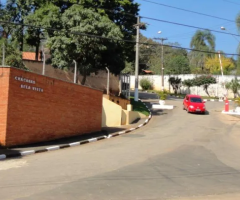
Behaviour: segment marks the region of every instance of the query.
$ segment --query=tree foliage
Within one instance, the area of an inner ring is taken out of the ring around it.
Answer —
[[[182,85],[188,88],[189,92],[190,94],[191,92],[190,88],[194,86],[194,82],[193,79],[187,79],[183,81],[182,80]]]
[[[21,53],[18,49],[14,44],[15,43],[7,43],[9,42],[5,39],[1,39],[0,42],[0,48],[3,44],[4,42],[5,50],[5,65],[13,67],[27,70],[27,69],[22,61],[22,57]],[[1,48],[0,49],[0,59],[2,62],[2,48]]]
[[[182,81],[181,82],[181,78],[175,77],[170,77],[169,80],[168,80],[173,89],[175,94],[177,94],[177,91],[180,89]]]
[[[206,69],[212,74],[220,74],[221,72],[220,62],[219,59],[218,55],[213,56],[215,57],[210,57],[206,59],[205,66]],[[229,74],[230,71],[234,69],[235,69],[235,65],[232,59],[230,58],[224,57],[226,56],[221,55],[222,69],[223,67],[224,74]]]
[[[197,77],[193,79],[193,82],[194,86],[202,86],[207,95],[210,96],[208,90],[209,86],[212,84],[218,83],[216,82],[216,78],[213,77],[208,75],[209,76],[203,75],[198,77]]]
[[[238,79],[237,78],[236,76],[234,80],[233,78],[230,82],[226,83],[225,88],[226,86],[226,90],[227,89],[233,90],[232,91],[234,94],[234,98],[237,97],[238,93],[238,91],[240,88],[240,84]]]
[[[54,36],[50,38],[50,42],[49,43],[51,51],[52,57],[52,61],[54,65],[60,68],[68,67],[74,60],[78,63],[78,67],[81,73],[84,77],[81,84],[85,84],[86,76],[92,72],[96,72],[100,69],[104,68],[107,66],[109,67],[111,72],[118,74],[124,67],[124,58],[122,52],[122,44],[113,40],[108,40],[100,38],[86,36],[85,34],[90,34],[94,33],[96,35],[109,38],[113,38],[122,39],[122,34],[118,27],[110,20],[105,16],[99,14],[88,9],[84,9],[83,7],[78,5],[72,6],[64,12],[61,18],[61,22],[64,30],[68,31],[59,31],[54,32]],[[84,35],[80,34],[84,32]]]
[[[190,47],[197,50],[208,51],[215,51],[215,37],[211,32],[207,30],[203,31],[201,30],[197,30],[195,34],[192,38],[191,40]],[[209,52],[209,54],[202,52],[194,52],[194,51],[189,54],[190,64],[192,67],[193,68],[200,68],[202,72],[204,72],[205,64],[205,59],[208,57],[212,56]]]

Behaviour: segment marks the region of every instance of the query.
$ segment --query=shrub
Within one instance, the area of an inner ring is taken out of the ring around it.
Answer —
[[[235,102],[239,108],[240,106],[240,97],[236,98],[235,97]]]
[[[240,89],[240,85],[239,81],[235,76],[235,79],[232,79],[231,82],[226,83],[226,89],[228,89],[232,90],[233,94],[234,92],[234,97],[237,97],[238,90]]]
[[[150,90],[154,87],[152,87],[152,83],[148,78],[144,78],[140,80],[140,86],[141,86],[143,90]]]
[[[163,90],[165,91],[158,91],[156,92],[159,97],[160,100],[166,100],[166,99],[168,95],[169,94],[167,90]]]

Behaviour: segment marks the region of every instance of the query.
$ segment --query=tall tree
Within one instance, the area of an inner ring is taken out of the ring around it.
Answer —
[[[59,20],[61,16],[60,11],[59,13],[59,8],[50,3],[46,3],[48,4],[43,4],[43,6],[35,11],[35,12],[25,18],[26,24],[30,24],[35,26],[33,27],[28,27],[26,33],[26,41],[30,46],[34,46],[35,48],[35,59],[37,60],[39,56],[39,49],[41,41],[41,40],[45,40],[49,37],[53,36],[54,34],[54,29],[61,29],[62,27],[61,23]]]
[[[8,30],[4,32],[7,34],[7,37],[12,36],[11,38],[16,40],[19,44],[19,48],[21,52],[23,50],[24,32],[24,18],[29,14],[34,11],[39,4],[37,2],[39,1],[31,0],[7,0],[6,3],[5,11],[6,13],[4,21],[5,20],[11,22],[19,23],[23,25],[13,27],[8,24],[5,24],[5,29]]]
[[[86,77],[89,73],[97,71],[108,66],[111,72],[118,74],[124,67],[124,57],[122,51],[122,44],[114,40],[104,39],[100,37],[115,38],[121,40],[123,36],[120,30],[108,17],[104,16],[78,5],[73,5],[62,14],[61,20],[63,31],[55,31],[53,37],[51,37],[49,43],[52,56],[52,64],[60,68],[68,67],[74,60],[77,62],[80,72],[83,76],[82,84],[86,82]]]
[[[193,37],[192,38],[190,45],[190,47],[197,50],[208,51],[215,51],[215,37],[210,31],[206,30],[205,31],[197,30]],[[197,67],[199,67],[202,69],[202,73],[204,71],[204,67],[205,59],[206,58],[213,55],[210,53],[198,52],[194,52],[194,51],[190,53],[190,65]]]
[[[219,59],[218,55],[213,56],[215,57],[210,57],[206,59],[205,66],[206,69],[212,74],[221,74],[221,69],[219,61]],[[233,70],[235,69],[235,65],[232,59],[230,58],[228,58],[222,55],[221,58],[222,65],[224,73],[224,74],[228,74]]]

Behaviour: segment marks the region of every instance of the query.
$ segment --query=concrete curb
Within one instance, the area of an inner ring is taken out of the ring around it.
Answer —
[[[152,116],[152,114],[150,110],[146,105],[147,104],[143,103],[146,107],[150,113],[149,117],[141,124],[134,128],[127,129],[127,130],[111,134],[107,135],[109,136],[104,135],[102,136],[89,139],[81,141],[71,143],[57,146],[53,146],[37,150],[30,150],[19,152],[8,154],[10,155],[2,154],[0,156],[0,160],[2,160],[10,158],[21,157],[34,154],[51,151],[67,148],[81,145],[86,144],[93,142],[99,141],[105,139],[109,139],[113,137],[120,136],[120,135],[128,133],[138,129],[144,126],[151,120]],[[140,98],[139,100],[141,101]]]
[[[214,99],[202,99],[205,101],[219,102],[224,102],[224,100]],[[230,102],[234,101],[235,102],[238,100],[227,100]]]

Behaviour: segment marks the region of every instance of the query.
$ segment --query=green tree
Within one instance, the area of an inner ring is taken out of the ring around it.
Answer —
[[[226,83],[226,89],[228,89],[232,90],[232,91],[234,94],[234,98],[236,98],[238,94],[238,90],[240,89],[240,84],[238,79],[237,78],[236,76],[234,80],[233,78],[230,82]]]
[[[208,51],[215,51],[215,37],[210,31],[206,30],[205,31],[197,30],[191,40],[190,47],[197,50]],[[205,59],[210,56],[212,55],[202,52],[194,52],[194,51],[190,53],[190,65],[196,67],[201,68],[202,71],[204,71],[205,65],[204,67]]]
[[[33,0],[26,0],[28,1],[22,0],[7,0],[6,3],[5,12],[5,16],[4,20],[17,23],[24,24],[24,19],[29,13],[33,11],[35,3],[35,1]],[[23,49],[24,35],[24,25],[20,26],[16,26],[14,27],[9,24],[4,24],[4,26],[6,37],[7,39],[11,34],[11,39],[15,40],[18,42],[20,51],[24,50]]]
[[[180,89],[182,81],[181,82],[181,78],[175,77],[170,77],[168,81],[169,81],[169,83],[172,87],[174,91],[175,94],[177,94],[177,91]]]
[[[168,66],[167,64],[165,68],[165,73],[168,74],[176,75],[179,74],[190,74],[190,70],[188,58],[182,55],[178,55],[174,57],[172,57],[172,59],[168,62]]]
[[[50,3],[51,4],[45,4],[40,8],[38,9],[33,13],[25,18],[26,23],[29,24],[34,24],[35,27],[28,27],[26,33],[26,42],[31,46],[35,47],[35,57],[36,61],[38,59],[39,51],[40,44],[42,39],[45,39],[54,35],[54,31],[51,29],[47,29],[50,28],[56,28],[60,29],[62,27],[60,22],[59,19],[61,16],[60,12],[58,7]],[[44,27],[44,29],[42,28],[36,28],[39,27]]]
[[[216,79],[214,77],[207,75],[209,76],[203,75],[198,77],[197,77],[193,79],[193,82],[194,86],[202,86],[207,95],[210,96],[208,90],[209,86],[212,84],[216,84]]]
[[[20,51],[18,49],[14,43],[11,43],[4,38],[0,40],[0,48],[3,44],[4,42],[5,50],[5,65],[13,67],[27,70],[27,69],[22,61],[22,55]],[[2,48],[1,48],[0,49],[0,59],[2,62]]]
[[[77,5],[73,5],[68,9],[64,12],[61,18],[61,22],[64,30],[68,31],[55,31],[54,36],[50,38],[49,43],[51,51],[52,57],[52,62],[54,66],[61,68],[68,67],[74,60],[77,62],[78,66],[80,72],[83,76],[82,84],[85,84],[86,78],[91,72],[95,72],[108,66],[112,73],[119,74],[124,67],[124,57],[122,51],[122,44],[113,40],[102,39],[102,38],[83,35],[80,33],[88,34],[92,34],[104,37],[122,39],[122,34],[118,27],[110,20],[105,16],[99,14],[88,9],[85,9],[81,6]]]
[[[189,92],[190,94],[191,92],[190,88],[194,86],[194,82],[193,79],[187,79],[183,81],[182,80],[182,85],[188,88]]]

